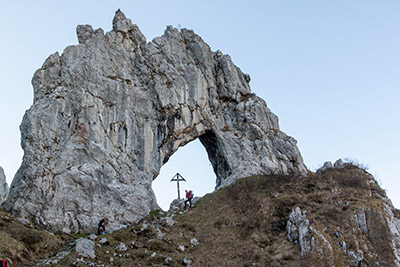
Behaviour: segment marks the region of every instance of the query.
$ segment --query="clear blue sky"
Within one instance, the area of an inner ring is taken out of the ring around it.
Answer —
[[[62,52],[66,46],[77,44],[75,29],[77,24],[89,24],[109,32],[115,10],[119,8],[138,25],[149,41],[162,33],[167,25],[177,26],[193,29],[214,49],[229,54],[242,71],[250,74],[252,90],[266,101],[271,110],[280,118],[281,130],[296,138],[306,164],[312,171],[328,160],[334,161],[339,158],[353,158],[369,166],[370,172],[380,180],[396,207],[400,207],[400,181],[398,172],[400,143],[400,1],[243,1],[51,1],[12,1],[0,0],[0,96],[0,164],[5,170],[9,183],[12,179],[21,162],[20,134],[18,128],[25,110],[31,106],[33,92],[30,81],[34,71],[40,67],[48,55],[56,51]],[[168,182],[176,172],[180,172],[189,181],[181,189],[190,188],[198,195],[211,191],[216,183],[205,150],[196,141],[180,149],[162,169],[160,177],[156,179],[155,191],[161,206],[166,208],[170,200],[176,196],[176,184]]]

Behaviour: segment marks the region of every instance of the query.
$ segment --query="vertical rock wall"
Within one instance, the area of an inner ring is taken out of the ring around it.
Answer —
[[[305,173],[306,169],[295,140],[279,130],[278,119],[268,108],[263,100],[251,93],[247,77],[232,62],[231,58],[218,51],[213,53],[207,44],[191,30],[167,27],[164,34],[147,43],[145,38],[138,28],[118,10],[113,21],[113,29],[105,34],[102,29],[93,30],[89,25],[77,26],[77,32],[79,44],[67,47],[61,55],[56,53],[48,57],[41,68],[35,73],[32,82],[34,89],[34,103],[24,116],[21,128],[24,155],[23,162],[12,184],[10,195],[4,206],[15,214],[32,219],[37,223],[50,228],[67,231],[91,231],[101,217],[108,216],[115,225],[137,221],[157,206],[151,186],[152,180],[156,178],[162,166],[178,148],[198,137],[205,147],[217,177],[217,187],[229,184],[239,178],[255,174],[288,173]]]
[[[9,187],[6,181],[6,177],[4,171],[2,167],[0,167],[0,204],[4,202],[8,195],[9,191]]]

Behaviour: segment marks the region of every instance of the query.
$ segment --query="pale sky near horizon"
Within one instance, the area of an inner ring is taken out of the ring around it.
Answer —
[[[309,169],[314,170],[329,160],[333,162],[339,158],[351,158],[369,166],[369,170],[381,183],[396,207],[400,208],[400,181],[398,172],[400,143],[400,1],[352,1],[182,1],[49,1],[12,1],[0,0],[0,126],[0,165],[4,168],[9,184],[20,165],[23,153],[21,148],[19,127],[24,113],[31,105],[33,100],[33,91],[30,81],[34,73],[49,55],[57,51],[61,54],[65,47],[77,44],[75,29],[78,24],[89,24],[96,28],[100,27],[107,31],[111,30],[114,13],[119,8],[140,28],[149,41],[162,34],[167,25],[192,29],[204,39],[214,51],[219,50],[230,55],[236,65],[245,73],[250,74],[252,91],[265,100],[269,108],[279,117],[281,130],[296,139],[305,162]],[[189,182],[181,184],[181,196],[186,188],[193,189],[197,196],[212,191],[215,185],[215,178],[206,153],[198,141],[194,141],[179,150],[161,170],[160,176],[155,180],[155,192],[160,205],[165,209],[176,194],[176,184],[168,182],[176,172],[180,172]]]

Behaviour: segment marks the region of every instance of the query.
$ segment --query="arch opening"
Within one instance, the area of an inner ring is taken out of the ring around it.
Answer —
[[[171,202],[178,197],[176,182],[169,182],[178,171],[186,180],[186,182],[180,182],[180,197],[185,198],[185,189],[193,190],[195,196],[201,196],[214,191],[216,183],[216,176],[207,154],[205,146],[200,142],[199,138],[197,138],[177,150],[161,168],[160,173],[152,182],[152,188],[158,204],[163,210],[168,210]]]

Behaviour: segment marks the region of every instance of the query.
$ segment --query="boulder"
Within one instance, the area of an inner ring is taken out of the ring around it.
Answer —
[[[199,243],[197,239],[195,238],[191,238],[190,241],[191,246],[196,247],[200,244]]]
[[[127,251],[127,247],[126,246],[124,243],[120,243],[115,249],[117,252],[123,252]]]
[[[345,164],[345,163],[342,159],[338,159],[334,164],[334,167],[339,169],[340,168],[344,168]]]
[[[170,213],[174,213],[179,210],[183,208],[184,208],[184,199],[175,199],[171,202],[169,210]]]
[[[317,172],[321,172],[328,169],[333,168],[333,165],[331,161],[326,161],[321,168],[318,169]]]
[[[95,258],[95,253],[94,249],[95,243],[91,240],[85,238],[81,238],[76,241],[76,245],[75,249],[79,256],[94,258]]]
[[[27,218],[48,229],[92,233],[97,218],[109,217],[111,230],[121,225],[137,222],[151,211],[158,208],[152,188],[152,182],[158,175],[161,168],[180,147],[198,138],[204,146],[216,175],[216,188],[226,186],[240,178],[258,174],[306,174],[306,167],[294,139],[280,131],[277,116],[270,111],[264,100],[251,93],[249,79],[233,62],[230,56],[219,51],[213,52],[200,36],[187,29],[177,30],[169,25],[163,35],[148,42],[137,26],[118,9],[113,20],[113,29],[106,33],[101,29],[94,30],[88,25],[76,27],[79,44],[66,47],[62,54],[56,53],[49,56],[33,76],[34,102],[23,118],[21,126],[21,142],[24,153],[23,161],[13,181],[9,197],[4,206],[15,215]]]
[[[166,217],[162,219],[161,222],[169,226],[173,226],[175,223],[175,221],[170,217]]]

